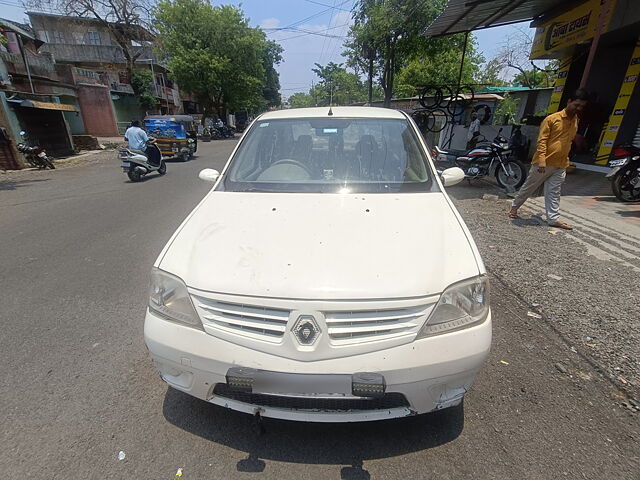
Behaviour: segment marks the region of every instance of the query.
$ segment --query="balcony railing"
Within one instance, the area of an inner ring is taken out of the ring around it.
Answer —
[[[49,55],[42,55],[26,51],[25,53],[29,67],[29,73],[34,76],[44,77],[53,80],[58,80],[54,63]],[[0,52],[0,59],[4,62],[9,74],[27,75],[27,71],[22,56],[23,55],[5,52]]]
[[[113,45],[89,45],[67,44],[57,44],[49,43],[42,46],[39,50],[50,52],[58,62],[96,63],[97,64],[104,63],[125,64],[126,60],[121,47]],[[131,54],[141,53],[138,58],[143,58],[147,59],[152,58],[159,64],[159,60],[153,54],[151,47],[132,47]]]

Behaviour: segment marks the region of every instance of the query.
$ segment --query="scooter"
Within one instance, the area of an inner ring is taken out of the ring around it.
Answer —
[[[613,159],[609,161],[608,166],[613,168],[606,176],[612,183],[612,190],[617,199],[623,202],[631,202],[640,201],[640,148],[630,145],[626,145],[617,147],[613,149]]]
[[[166,174],[166,165],[159,149],[154,143],[148,143],[146,151],[146,155],[126,149],[119,150],[119,157],[122,161],[121,166],[124,171],[132,182],[140,182],[143,176],[156,171],[161,175]]]
[[[24,154],[27,161],[31,166],[41,169],[47,169],[45,168],[55,169],[51,156],[50,158],[42,147],[31,147],[24,143],[19,143],[16,147],[18,151]],[[20,135],[26,142],[27,136],[25,131],[21,131]]]

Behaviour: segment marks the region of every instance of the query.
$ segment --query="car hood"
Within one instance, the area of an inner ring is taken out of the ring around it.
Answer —
[[[461,224],[443,193],[367,194],[360,195],[220,192],[211,193],[183,225],[161,259],[159,268],[182,278],[189,287],[206,291],[239,295],[308,299],[372,299],[413,297],[440,293],[450,284],[479,274],[479,263]]]

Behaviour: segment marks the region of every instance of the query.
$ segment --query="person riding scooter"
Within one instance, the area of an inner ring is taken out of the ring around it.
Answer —
[[[141,127],[140,121],[136,120],[131,122],[131,126],[125,131],[125,138],[129,144],[130,150],[137,153],[143,153],[146,157],[147,144],[155,142],[155,139],[150,139],[145,131]]]

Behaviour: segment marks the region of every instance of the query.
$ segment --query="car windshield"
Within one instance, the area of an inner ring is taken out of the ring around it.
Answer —
[[[403,119],[347,118],[292,118],[256,121],[237,151],[221,186],[230,191],[319,192],[382,192],[431,191],[432,183],[425,156],[408,121]]]

